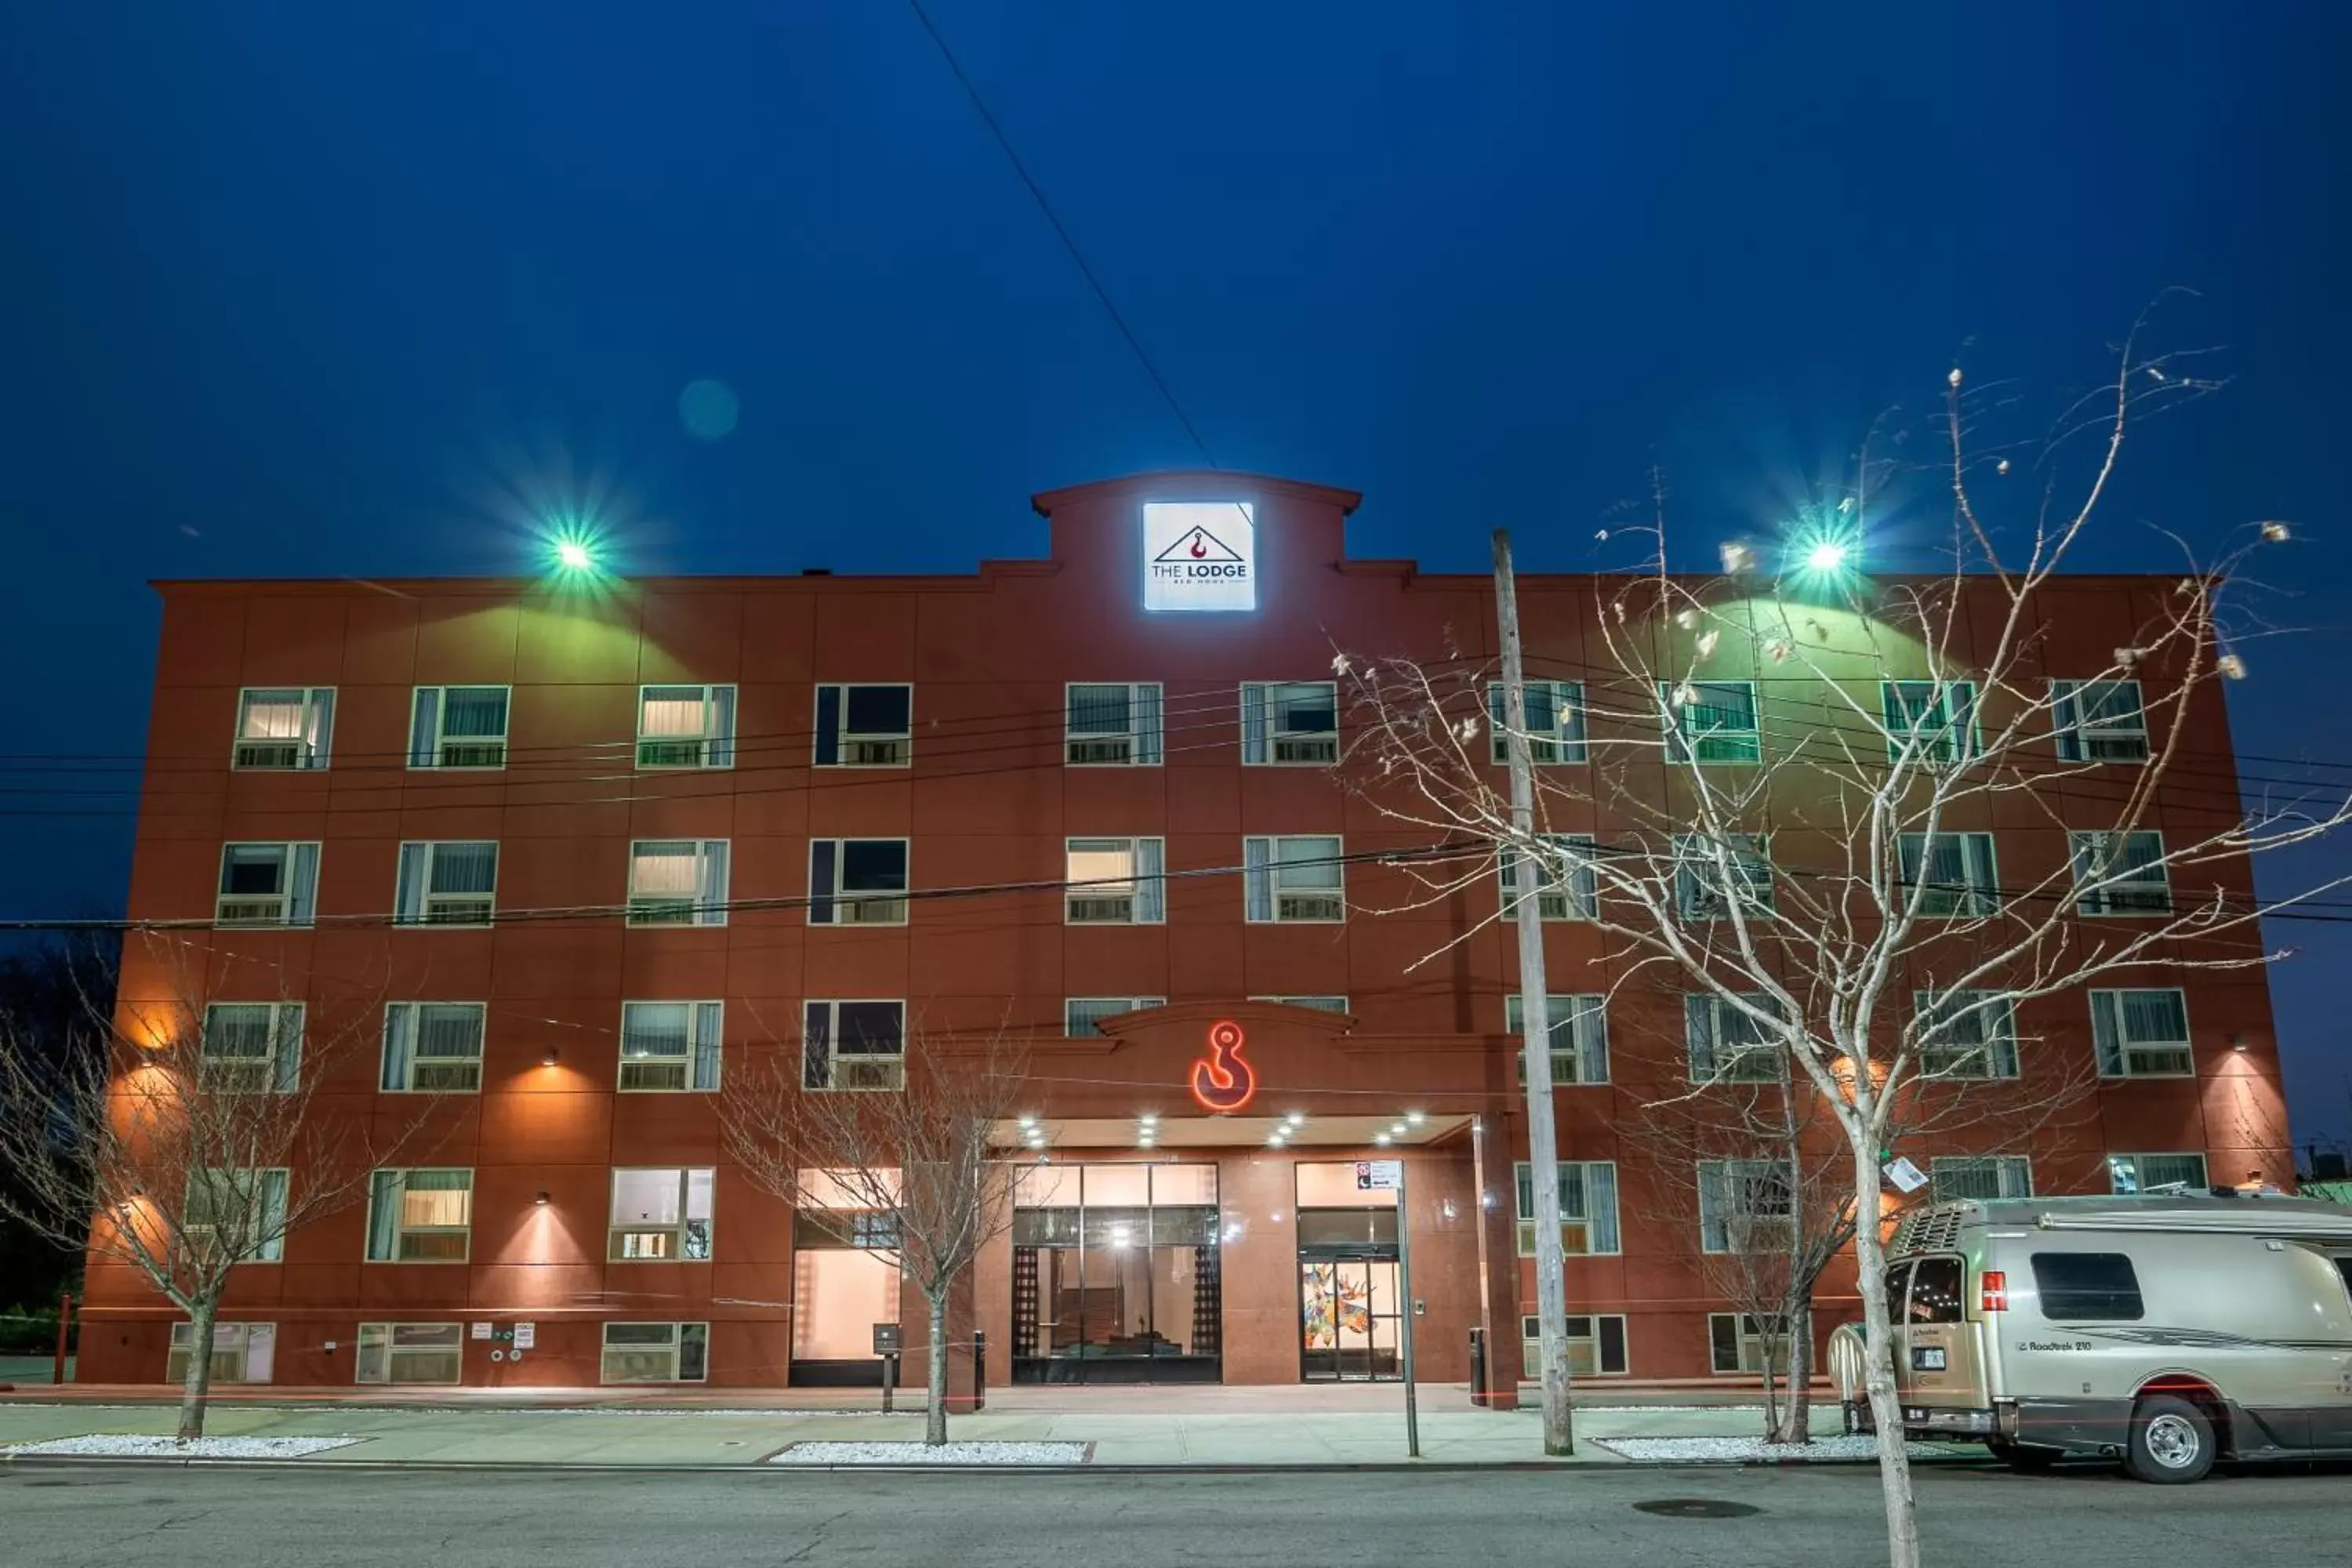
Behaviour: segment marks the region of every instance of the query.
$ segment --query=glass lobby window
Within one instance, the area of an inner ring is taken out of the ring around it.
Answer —
[[[809,1170],[799,1173],[793,1236],[793,1308],[789,1380],[794,1385],[879,1386],[882,1368],[872,1349],[872,1326],[900,1321],[900,1268],[891,1212],[866,1206],[872,1194],[860,1194],[830,1172]]]
[[[284,770],[321,769],[329,766],[335,691],[333,688],[243,689],[231,766],[240,770]]]
[[[1024,1171],[1016,1186],[1013,1225],[1013,1378],[1017,1383],[1217,1382],[1222,1369],[1222,1284],[1215,1166],[1135,1163],[1034,1167]]]

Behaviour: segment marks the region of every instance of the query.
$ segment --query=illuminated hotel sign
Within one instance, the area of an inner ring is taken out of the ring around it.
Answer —
[[[1248,502],[1146,503],[1143,507],[1144,608],[1149,612],[1248,611],[1256,609],[1254,506]]]
[[[1230,1113],[1246,1108],[1256,1092],[1256,1078],[1253,1067],[1240,1055],[1246,1039],[1241,1026],[1228,1019],[1213,1023],[1208,1034],[1209,1055],[1193,1062],[1191,1079],[1192,1093],[1203,1109],[1215,1113]]]

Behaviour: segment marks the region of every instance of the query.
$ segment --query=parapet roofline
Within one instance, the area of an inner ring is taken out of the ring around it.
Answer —
[[[1250,494],[1273,493],[1337,508],[1346,517],[1361,503],[1361,492],[1261,474],[1208,469],[1151,471],[1059,488],[1032,495],[1030,505],[1038,515],[1050,518],[1056,510],[1094,500],[1142,497],[1172,500],[1247,499]]]

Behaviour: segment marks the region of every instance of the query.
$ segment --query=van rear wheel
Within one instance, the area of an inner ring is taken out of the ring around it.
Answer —
[[[2021,1472],[2038,1472],[2046,1470],[2055,1464],[2061,1457],[2059,1450],[2019,1444],[2003,1438],[1988,1438],[1987,1447],[1993,1458]]]
[[[2151,1394],[2139,1401],[2132,1414],[2126,1457],[2126,1469],[2138,1479],[2159,1484],[2191,1483],[2207,1476],[2215,1462],[2217,1443],[2212,1425],[2203,1411],[2188,1400],[2167,1394]]]

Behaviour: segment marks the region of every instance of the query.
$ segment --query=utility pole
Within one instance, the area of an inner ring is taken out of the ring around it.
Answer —
[[[1573,1453],[1570,1404],[1564,1266],[1550,1050],[1550,1030],[1539,900],[1544,861],[1515,847],[1514,889],[1522,1005],[1522,1047],[1534,1212],[1544,1453],[1557,1457]],[[1512,828],[1517,846],[1534,844],[1532,763],[1527,729],[1527,702],[1514,573],[1507,531],[1496,529],[1492,538],[1502,665]]]

